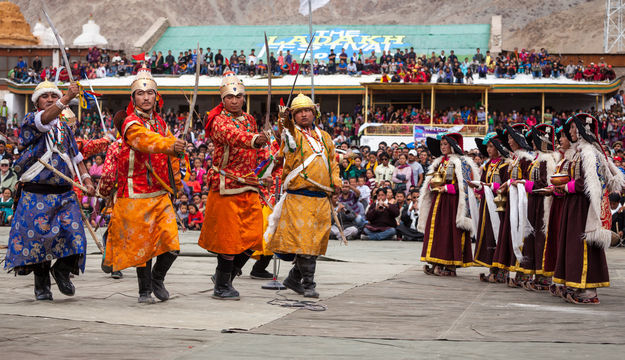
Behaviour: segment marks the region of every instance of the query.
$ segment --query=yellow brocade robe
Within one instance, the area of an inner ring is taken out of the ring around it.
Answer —
[[[329,199],[325,197],[314,197],[287,193],[282,194],[285,198],[275,231],[272,235],[268,236],[266,248],[273,252],[282,253],[312,255],[325,255],[330,232],[331,220],[331,209]],[[315,182],[329,188],[340,189],[342,182],[339,175],[339,169],[335,155],[334,146],[330,135],[321,130],[323,149],[326,159],[318,155],[300,174],[307,176]],[[296,129],[294,136],[295,143],[297,148],[292,153],[284,143],[281,152],[284,156],[284,163],[282,179],[284,181],[288,175],[314,153],[313,149],[301,131]],[[302,176],[297,176],[288,185],[287,190],[308,190],[318,192],[325,192]],[[315,131],[311,131],[313,135],[317,135]]]

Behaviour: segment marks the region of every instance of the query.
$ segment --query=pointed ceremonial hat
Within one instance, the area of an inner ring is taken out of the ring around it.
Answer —
[[[236,96],[240,94],[245,95],[245,88],[243,82],[238,78],[234,72],[230,71],[226,71],[223,76],[220,88],[220,94],[222,99],[228,95],[232,95]]]

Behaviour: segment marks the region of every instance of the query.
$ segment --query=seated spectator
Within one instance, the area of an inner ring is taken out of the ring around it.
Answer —
[[[356,75],[360,75],[358,72],[356,65],[356,63],[352,61],[347,67],[346,70],[348,75],[352,75],[352,76]]]
[[[382,153],[380,156],[380,161],[381,163],[376,166],[374,171],[376,179],[377,184],[380,185],[384,181],[391,181],[395,168],[394,166],[389,163],[389,155],[386,153]]]
[[[363,205],[363,209],[367,210],[368,207],[370,202],[371,190],[371,185],[367,183],[367,180],[365,175],[358,177],[357,188],[360,193],[359,201]]]
[[[354,220],[359,228],[360,227],[364,226],[365,220],[364,218],[365,214],[365,208],[359,201],[360,196],[360,192],[357,187],[357,182],[354,180],[350,181],[344,180],[343,183],[340,194],[338,196],[338,200],[343,206],[347,208],[356,214],[357,218]]]
[[[341,74],[347,74],[347,64],[345,60],[341,59],[339,64],[338,67],[338,73]]]
[[[392,177],[392,181],[395,185],[395,192],[402,192],[407,196],[409,187],[417,184],[414,179],[412,167],[407,163],[408,158],[406,154],[403,153],[399,155],[397,166],[394,169]]]
[[[373,240],[390,240],[395,236],[397,223],[395,218],[399,215],[399,209],[394,199],[387,200],[387,189],[381,188],[376,191],[376,199],[367,212],[366,217],[369,223],[365,226],[364,231],[367,238]]]
[[[334,207],[338,218],[341,224],[343,229],[343,233],[347,240],[356,239],[360,232],[357,226],[355,221],[358,215],[338,201],[338,195],[334,194],[332,197],[332,204]],[[332,224],[330,230],[331,236],[332,238],[341,239],[339,228],[336,224],[334,219],[332,219]]]
[[[488,72],[488,68],[485,63],[481,63],[481,64],[478,69],[478,72],[479,78],[484,79],[485,79]]]
[[[419,194],[417,190],[410,192],[410,202],[407,207],[402,210],[401,217],[401,223],[397,226],[396,230],[398,237],[405,241],[423,241],[424,234],[416,230],[419,215],[418,210],[418,202]]]
[[[188,228],[191,230],[201,230],[202,225],[204,220],[203,214],[198,208],[196,204],[190,204],[189,207],[188,224]]]
[[[2,189],[2,193],[0,197],[0,226],[10,225],[13,215],[13,206],[14,202],[12,190],[6,187]]]
[[[188,215],[189,215],[187,202],[184,202],[179,205],[177,212],[177,215],[180,220],[181,222],[182,220],[182,224],[179,224],[180,228],[183,229],[187,229],[188,225]]]

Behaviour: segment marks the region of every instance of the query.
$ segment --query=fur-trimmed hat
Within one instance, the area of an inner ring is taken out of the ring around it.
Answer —
[[[230,71],[226,71],[223,76],[220,88],[220,93],[222,100],[228,95],[232,95],[236,96],[240,94],[245,95],[245,87],[242,81],[236,76],[234,72]]]
[[[33,93],[31,99],[34,105],[37,106],[38,99],[45,93],[52,93],[56,94],[60,99],[63,95],[55,83],[46,80],[38,84]]]

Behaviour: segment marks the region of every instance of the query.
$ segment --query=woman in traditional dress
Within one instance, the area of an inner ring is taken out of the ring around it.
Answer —
[[[543,260],[543,276],[553,277],[557,259],[560,227],[565,201],[565,193],[554,189],[551,196],[553,198],[549,214],[547,234],[545,246],[545,254]],[[559,127],[556,131],[556,137],[560,145],[558,151],[560,154],[560,159],[555,168],[555,174],[562,174],[565,168],[568,168],[568,162],[572,159],[575,152],[575,148],[572,148],[567,136],[563,136],[563,127]],[[552,295],[559,296],[562,285],[551,284],[549,289]]]
[[[625,186],[625,177],[604,154],[598,133],[598,120],[589,114],[574,114],[572,121],[566,122],[563,130],[577,151],[565,170],[571,178],[567,184],[555,187],[560,191],[566,193],[565,203],[561,220],[558,248],[558,254],[553,282],[567,286],[563,296],[567,301],[577,304],[600,304],[596,288],[610,286],[607,263],[604,249],[610,245],[611,233],[608,222],[603,220],[611,215],[603,200],[606,189],[611,192],[620,192]]]
[[[535,125],[526,135],[533,145],[537,158],[532,162],[528,171],[528,178],[525,182],[525,189],[528,195],[527,218],[534,231],[524,238],[522,252],[522,258],[518,260],[517,271],[521,280],[521,285],[527,290],[548,290],[551,281],[550,277],[543,276],[543,260],[549,213],[553,199],[549,195],[553,190],[550,178],[555,172],[556,163],[559,158],[559,153],[553,151],[555,146],[555,130],[552,125],[544,124]]]
[[[427,176],[421,189],[420,214],[425,214],[419,218],[418,231],[425,233],[421,260],[432,265],[424,265],[425,274],[434,274],[440,276],[456,276],[456,266],[465,267],[474,265],[471,249],[471,237],[476,235],[476,226],[478,215],[477,203],[467,184],[473,180],[477,180],[479,175],[477,168],[473,161],[463,155],[463,137],[458,133],[449,133],[440,135],[440,139],[428,138],[427,143],[429,149],[437,158],[430,167],[433,173]],[[456,219],[450,223],[449,219]]]
[[[481,272],[479,280],[487,282],[496,282],[497,268],[492,266],[493,258],[499,233],[500,225],[503,221],[503,212],[497,212],[493,193],[496,193],[500,186],[508,180],[509,176],[509,162],[507,159],[509,152],[502,143],[501,138],[502,134],[491,132],[484,139],[476,138],[476,144],[480,152],[489,159],[483,166],[479,185],[473,185],[477,194],[481,195],[482,199],[480,204],[478,228],[477,231],[477,244],[475,250],[474,259],[474,263],[490,268],[489,276]]]
[[[526,227],[519,228],[519,220],[523,221],[526,217],[526,207],[523,214],[519,214],[519,210],[523,211],[523,207],[517,206],[524,203],[519,195],[520,189],[524,197],[524,189],[523,180],[527,179],[529,167],[534,158],[529,152],[530,148],[524,136],[528,128],[523,124],[516,124],[512,126],[506,125],[504,132],[506,146],[511,152],[511,163],[508,168],[510,172],[509,180],[502,185],[498,191],[502,195],[507,194],[508,198],[503,216],[504,220],[501,226],[497,244],[493,258],[492,266],[500,269],[497,273],[497,282],[503,283],[508,282],[509,286],[517,287],[516,279],[509,279],[508,272],[516,270],[516,260],[522,256],[520,251]],[[509,198],[515,195],[514,202]]]

